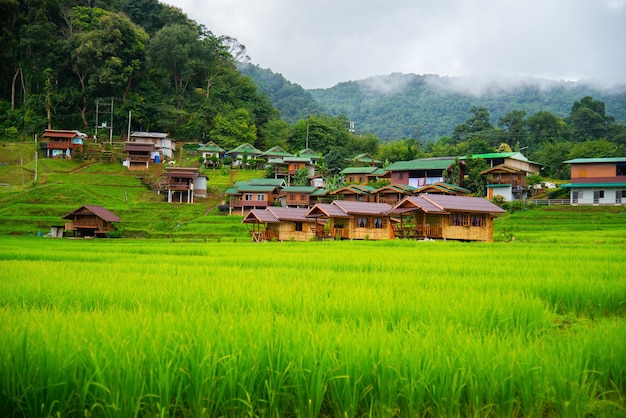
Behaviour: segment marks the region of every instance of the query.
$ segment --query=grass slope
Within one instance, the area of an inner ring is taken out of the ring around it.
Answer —
[[[236,182],[264,176],[264,172],[253,170],[246,171],[238,170],[227,171],[207,170],[205,174],[209,177],[209,197],[196,199],[194,204],[171,204],[164,201],[164,197],[145,185],[140,177],[145,173],[127,171],[119,162],[99,162],[87,160],[64,160],[40,159],[35,162],[32,144],[16,143],[4,143],[4,147],[0,147],[0,197],[0,235],[29,235],[48,234],[51,225],[63,225],[62,216],[84,204],[91,204],[106,207],[121,218],[118,228],[125,237],[200,239],[216,240],[227,239],[248,239],[248,233],[239,216],[226,216],[217,212],[217,206],[225,199],[224,190]],[[161,166],[155,166],[157,171],[151,174],[155,179],[160,175]],[[33,183],[37,171],[37,184]]]

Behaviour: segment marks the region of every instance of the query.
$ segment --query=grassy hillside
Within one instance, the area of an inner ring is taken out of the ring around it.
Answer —
[[[63,225],[62,215],[84,204],[92,204],[106,207],[123,219],[117,226],[124,237],[181,239],[218,241],[249,240],[247,230],[240,217],[221,214],[216,208],[225,198],[223,191],[237,181],[263,176],[264,172],[234,170],[223,172],[219,170],[207,170],[209,193],[206,199],[197,199],[195,204],[166,203],[163,197],[142,182],[137,172],[128,172],[120,163],[98,162],[86,160],[61,160],[39,159],[37,184],[33,183],[35,167],[33,144],[5,143],[0,149],[0,190],[0,235],[46,235],[52,225]],[[626,236],[626,211],[623,206],[600,207],[572,206],[531,207],[496,219],[494,230],[494,241],[590,243],[597,244],[609,242],[623,244]],[[151,175],[158,176],[162,167],[155,166],[157,171]],[[193,161],[195,157],[189,156],[186,161]]]
[[[125,237],[178,238],[202,238],[210,240],[233,239],[248,239],[247,231],[239,216],[226,216],[218,212],[217,207],[224,199],[223,191],[234,182],[264,175],[263,171],[249,171],[233,170],[229,172],[207,170],[209,181],[209,197],[196,199],[196,204],[172,204],[164,201],[164,197],[145,184],[140,177],[145,174],[127,171],[120,163],[83,160],[64,160],[38,159],[36,171],[33,144],[5,143],[0,152],[0,207],[0,235],[27,235],[48,234],[51,225],[63,225],[62,216],[84,204],[90,204],[104,206],[123,219],[117,226]],[[159,176],[162,167],[156,166],[156,171],[150,174],[155,178]],[[33,182],[37,170],[37,183]]]

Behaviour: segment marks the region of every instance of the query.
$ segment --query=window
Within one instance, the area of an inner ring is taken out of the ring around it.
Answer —
[[[265,195],[263,194],[258,194],[257,196],[257,200],[260,201],[265,201]]]
[[[368,223],[366,217],[358,217],[357,223],[358,221],[358,227],[361,228],[366,228]]]
[[[251,194],[245,194],[244,199],[244,200],[248,201],[252,201],[253,199],[253,195]]]
[[[471,215],[471,226],[476,227],[482,227],[486,226],[486,215],[479,215],[473,214],[475,215]]]
[[[374,218],[374,228],[379,228],[377,229],[383,228],[383,219],[381,218]]]
[[[451,219],[452,226],[462,226],[463,222],[463,219],[462,214],[457,213],[453,213]]]
[[[303,223],[301,222],[295,222],[295,223],[294,227],[295,231],[303,231]]]
[[[623,191],[617,190],[615,193],[615,203],[617,204],[621,204],[622,202],[622,198],[625,191]]]
[[[466,214],[463,214],[463,226],[470,226],[470,215],[468,213],[464,213]]]
[[[616,166],[616,175],[619,176],[626,176],[626,164],[622,163],[621,163]]]

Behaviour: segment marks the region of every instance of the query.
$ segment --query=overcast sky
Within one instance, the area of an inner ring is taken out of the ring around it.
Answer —
[[[178,7],[192,20],[204,25],[216,35],[227,35],[235,38],[246,47],[251,63],[283,75],[286,79],[308,89],[333,87],[337,83],[397,72],[454,76],[465,75],[483,75],[528,76],[562,80],[591,80],[605,85],[626,84],[626,0],[160,0],[165,3]]]

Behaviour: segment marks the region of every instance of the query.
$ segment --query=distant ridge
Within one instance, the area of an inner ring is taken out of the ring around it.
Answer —
[[[497,125],[498,119],[513,110],[523,110],[530,116],[539,111],[548,111],[560,117],[567,117],[574,103],[587,95],[605,103],[607,115],[614,116],[616,123],[626,124],[626,86],[607,88],[598,87],[589,82],[560,81],[527,77],[480,76],[452,77],[395,73],[361,80],[342,82],[330,88],[306,90],[286,80],[282,75],[251,65],[239,69],[245,74],[251,76],[262,92],[268,95],[273,104],[288,121],[292,122],[313,113],[343,114],[355,124],[357,133],[373,133],[383,140],[401,139],[410,137],[428,141],[451,135],[454,128],[468,119],[470,115],[469,111],[472,106],[488,108],[493,123]],[[303,104],[303,112],[293,111],[299,102]]]

